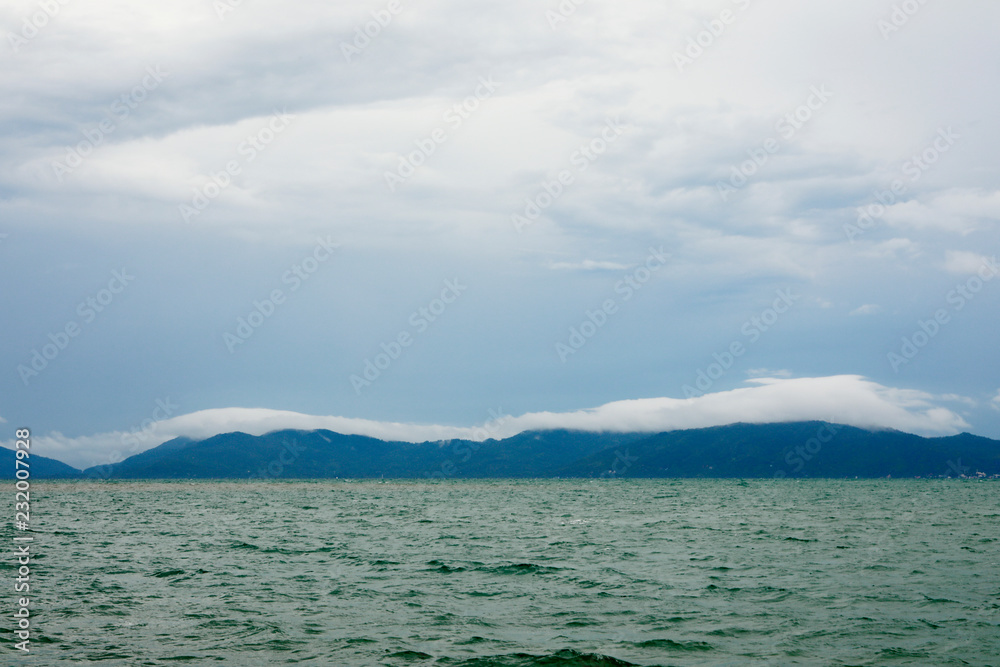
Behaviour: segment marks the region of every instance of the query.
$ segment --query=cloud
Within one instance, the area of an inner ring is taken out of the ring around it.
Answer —
[[[977,402],[974,398],[953,394],[943,394],[938,396],[938,400],[962,403],[970,408],[974,408],[977,406]]]
[[[26,362],[114,267],[142,267],[139,283],[54,361],[35,391],[14,391],[15,373],[2,394],[12,422],[44,426],[54,450],[84,465],[133,452],[130,436],[112,430],[134,423],[137,404],[167,392],[210,406],[277,406],[298,412],[208,411],[146,432],[141,449],[176,433],[317,423],[394,436],[389,425],[301,414],[337,410],[379,418],[461,423],[501,396],[516,396],[522,412],[543,392],[548,406],[594,406],[622,396],[655,396],[684,383],[695,365],[764,308],[778,287],[803,294],[800,307],[768,333],[749,365],[780,370],[802,357],[824,373],[882,373],[886,363],[871,351],[898,334],[890,317],[851,318],[849,304],[872,304],[925,316],[940,307],[951,269],[961,273],[970,258],[944,250],[997,254],[1000,195],[994,168],[1000,129],[981,117],[1000,100],[1000,89],[986,85],[1000,49],[993,37],[1000,3],[933,5],[886,41],[874,26],[890,11],[861,0],[827,3],[806,12],[794,1],[728,3],[739,18],[682,72],[673,61],[720,11],[697,2],[584,3],[554,30],[540,4],[520,1],[402,3],[404,9],[353,59],[341,51],[387,3],[243,3],[220,18],[217,3],[189,0],[166,3],[60,2],[60,12],[0,70],[0,87],[18,92],[0,104],[0,262],[8,270],[0,288],[3,312],[14,312],[0,355],[8,371]],[[390,370],[377,391],[358,397],[347,379],[431,297],[440,280],[460,276],[470,293]],[[561,365],[551,346],[572,322],[613,294],[614,272],[632,271],[647,247],[662,245],[672,261],[570,364]],[[935,343],[940,364],[912,364],[912,385],[972,395],[975,371],[997,365],[1000,352],[988,339],[987,310],[966,308],[963,344]],[[345,246],[340,259],[326,267],[232,357],[221,340],[258,300],[286,285],[278,278],[326,233]],[[295,122],[251,158],[240,146],[263,133],[274,108],[295,114]],[[12,0],[0,13],[11,33],[38,12],[39,0]],[[453,124],[454,109],[476,91],[483,76],[497,81],[498,90]],[[888,200],[894,203],[849,243],[843,226]],[[926,158],[944,122],[962,138],[947,154]],[[195,191],[219,194],[188,225],[178,208],[195,200]],[[510,218],[531,206],[546,209],[519,235]],[[447,427],[402,425],[399,432],[446,438]],[[411,164],[421,165],[393,192],[384,176]],[[833,94],[814,114],[804,107],[816,86]],[[728,195],[719,189],[745,166],[751,177]],[[622,135],[610,143],[600,137],[613,118],[621,118]],[[168,73],[161,85],[142,91],[148,68]],[[793,133],[786,120],[801,110],[811,118]],[[82,159],[61,181],[53,164]],[[917,159],[934,165],[915,175],[902,165]],[[758,375],[791,380],[790,373],[761,371]],[[121,97],[137,102],[120,117]],[[708,397],[683,407],[708,410]]]
[[[865,304],[850,312],[849,315],[853,316],[877,314],[882,311],[881,306],[874,304]]]
[[[628,270],[631,265],[608,261],[600,261],[587,259],[579,262],[557,262],[549,264],[549,268],[555,270],[582,270],[586,271],[603,270]]]
[[[997,393],[991,400],[991,407],[996,410],[1000,411],[1000,389],[998,389]]]
[[[953,433],[968,426],[960,416],[933,403],[935,397],[924,392],[886,387],[853,374],[815,378],[758,378],[747,381],[753,386],[686,399],[660,398],[613,402],[594,409],[567,413],[531,413],[508,422],[504,428],[534,429],[547,428],[570,428],[599,431],[660,431],[685,428],[695,428],[737,422],[762,423],[808,420],[823,420],[868,428],[893,428],[904,431],[926,433]]]
[[[912,262],[923,256],[923,250],[919,244],[910,239],[897,237],[872,244],[858,252],[863,257],[878,260],[890,260],[897,261],[901,259]]]
[[[991,260],[986,256],[973,252],[949,250],[946,254],[943,268],[949,272],[963,275],[974,274],[984,267],[989,267]]]
[[[78,468],[117,462],[177,437],[203,439],[222,433],[238,431],[256,435],[283,429],[299,429],[304,430],[325,429],[341,433],[365,435],[388,440],[424,441],[468,437],[471,428],[396,423],[328,416],[309,415],[295,412],[257,408],[224,408],[199,411],[156,422],[138,434],[115,431],[74,438],[68,437],[59,432],[33,438],[33,452],[63,461]]]
[[[773,370],[765,368],[756,368],[754,369],[747,369],[746,374],[752,378],[770,377],[785,378],[791,378],[793,374],[788,370],[784,369],[778,370]]]
[[[933,229],[962,236],[967,235],[977,230],[992,229],[1000,216],[1000,192],[996,191],[983,192],[964,189],[951,189],[941,193],[935,193],[929,202],[925,203],[915,200],[905,201],[888,207],[885,218],[890,225],[915,229],[929,230]]]
[[[921,434],[953,434],[970,427],[957,413],[936,404],[941,398],[919,391],[887,387],[854,374],[824,377],[792,379],[772,377],[747,380],[750,386],[687,399],[665,397],[616,401],[595,408],[562,413],[538,412],[493,421],[488,428],[386,422],[331,416],[322,416],[258,408],[229,408],[204,410],[157,422],[137,436],[118,432],[71,438],[56,432],[33,439],[33,451],[81,468],[120,460],[179,436],[200,439],[227,432],[240,431],[256,435],[282,429],[322,429],[389,440],[417,442],[458,438],[479,440],[488,437],[505,438],[526,430],[563,429],[603,432],[625,431],[654,432],[712,426],[738,422],[757,423],[822,420],[868,428],[890,428]],[[1000,406],[1000,393],[994,402]]]

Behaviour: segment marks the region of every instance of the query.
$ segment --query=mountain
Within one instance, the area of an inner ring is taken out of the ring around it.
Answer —
[[[35,479],[62,479],[82,477],[83,473],[79,470],[57,460],[41,456],[30,454],[28,460],[29,481]],[[4,447],[0,447],[0,466],[2,466],[4,479],[15,480],[15,465],[16,455],[15,451]]]
[[[820,422],[799,422],[778,424],[741,424],[658,433],[594,433],[557,430],[523,432],[508,439],[479,442],[460,440],[418,443],[395,442],[322,430],[312,431],[282,430],[256,437],[240,432],[217,435],[202,441],[178,438],[116,464],[87,469],[83,474],[92,478],[130,479],[285,478],[452,478],[605,477],[928,477],[1000,475],[1000,442],[967,434],[941,438],[925,438],[892,430],[869,430]]]
[[[616,476],[639,477],[867,477],[918,477],[973,476],[978,470],[994,476],[1000,473],[1000,442],[968,434],[939,438],[926,438],[893,430],[869,430],[820,422],[797,422],[776,424],[741,424],[661,433],[636,442],[625,453],[628,459]],[[587,477],[608,473],[609,453],[603,452],[580,459],[558,471],[562,476]]]
[[[308,431],[282,430],[255,437],[238,432],[218,435],[201,441],[179,438],[115,464],[87,469],[84,474],[89,477],[124,479],[155,478],[357,478],[373,477],[408,478],[433,477],[546,477],[569,462],[609,447],[643,438],[646,434],[599,434],[558,430],[522,433],[502,441],[490,440],[483,442],[456,440],[423,443],[389,442],[363,436],[341,434],[326,430]]]

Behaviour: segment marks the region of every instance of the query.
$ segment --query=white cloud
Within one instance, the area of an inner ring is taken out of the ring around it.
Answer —
[[[955,188],[932,196],[926,203],[917,199],[905,201],[888,207],[884,219],[892,226],[926,230],[933,229],[964,236],[976,230],[993,228],[1000,217],[1000,192],[985,192]]]
[[[616,401],[591,409],[563,413],[537,412],[494,422],[487,430],[490,437],[509,437],[525,430],[554,429],[657,432],[742,422],[755,423],[822,420],[868,428],[890,428],[922,434],[952,434],[970,427],[961,416],[934,403],[938,397],[919,391],[887,387],[853,374],[827,377],[789,379],[773,377],[748,380],[750,386],[689,399],[657,398]],[[71,439],[57,432],[33,438],[33,452],[80,467],[104,464],[153,447],[178,436],[202,439],[221,433],[237,431],[258,435],[281,429],[322,429],[383,439],[416,442],[456,438],[483,439],[483,428],[388,422],[252,408],[228,408],[199,411],[158,422],[145,432],[135,452],[128,451],[128,435],[116,431]]]
[[[773,370],[765,368],[756,368],[754,369],[747,369],[746,374],[752,378],[772,377],[781,378],[791,378],[793,374],[788,370],[784,369],[778,370]]]
[[[877,314],[882,311],[881,306],[874,304],[865,304],[850,312],[849,315],[853,316]]]
[[[569,428],[600,431],[626,430],[653,431],[701,427],[738,422],[760,423],[811,420],[822,420],[864,427],[894,428],[908,432],[937,433],[955,432],[968,426],[959,415],[933,404],[934,396],[923,392],[885,387],[853,374],[827,377],[790,379],[760,378],[748,381],[752,386],[690,399],[658,398],[614,402],[594,409],[567,413],[532,413],[515,419],[505,427],[516,426],[523,429],[552,428]]]
[[[996,396],[993,397],[991,401],[991,407],[996,410],[1000,411],[1000,389],[998,389]]]
[[[965,275],[974,274],[984,267],[990,266],[991,259],[986,256],[973,252],[949,250],[946,254],[943,268],[948,272]]]
[[[549,264],[549,268],[555,270],[582,270],[586,271],[605,270],[628,270],[631,265],[608,261],[600,261],[587,259],[579,262],[557,262]]]
[[[902,258],[906,261],[913,261],[924,255],[920,244],[910,239],[898,237],[871,244],[858,252],[863,257],[873,259],[898,261]]]
[[[940,400],[961,403],[971,408],[975,408],[977,405],[977,401],[970,397],[953,394],[944,394],[937,397]]]

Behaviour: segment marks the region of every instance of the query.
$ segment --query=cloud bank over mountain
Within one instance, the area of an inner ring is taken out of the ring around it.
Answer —
[[[255,435],[283,429],[325,429],[345,434],[364,435],[385,440],[417,442],[450,439],[480,440],[509,437],[525,430],[565,429],[590,431],[657,432],[742,422],[761,423],[819,420],[868,428],[890,428],[923,435],[948,435],[970,428],[963,417],[945,404],[965,403],[960,396],[934,396],[925,392],[883,386],[855,374],[812,378],[758,378],[746,381],[749,386],[690,398],[657,398],[622,400],[589,409],[565,412],[535,412],[513,417],[495,409],[492,419],[479,426],[458,426],[377,421],[337,416],[314,415],[260,408],[227,408],[204,410],[157,421],[130,433],[111,432],[73,438],[58,433],[34,434],[34,452],[80,467],[116,462],[176,437],[205,438],[221,433],[239,431]]]

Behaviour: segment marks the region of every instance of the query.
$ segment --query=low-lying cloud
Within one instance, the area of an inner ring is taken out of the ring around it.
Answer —
[[[81,468],[115,462],[180,436],[201,439],[236,430],[255,435],[283,429],[326,429],[345,434],[363,435],[381,439],[415,442],[457,439],[505,438],[527,430],[562,429],[611,432],[618,431],[658,432],[741,422],[756,423],[820,420],[868,428],[889,428],[926,435],[947,435],[971,428],[961,416],[940,404],[949,398],[918,391],[883,386],[856,374],[809,378],[757,378],[746,381],[749,386],[687,399],[662,397],[616,401],[594,408],[568,412],[538,412],[492,421],[489,428],[388,422],[333,416],[323,416],[259,408],[228,408],[204,410],[156,422],[140,433],[111,432],[72,438],[57,432],[33,436],[33,452]]]

